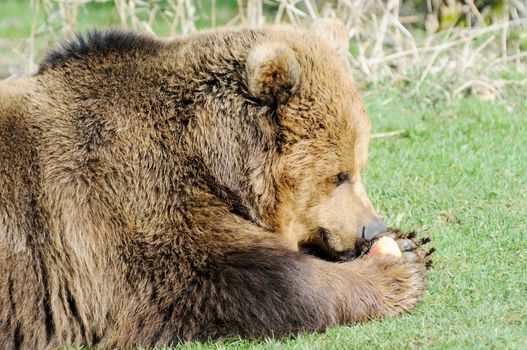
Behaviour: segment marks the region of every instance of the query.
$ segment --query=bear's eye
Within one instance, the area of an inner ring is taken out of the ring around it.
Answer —
[[[341,172],[336,175],[336,182],[337,186],[338,186],[350,180],[350,174],[347,172]]]

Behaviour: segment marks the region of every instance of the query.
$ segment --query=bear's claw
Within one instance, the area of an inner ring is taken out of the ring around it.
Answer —
[[[428,257],[436,250],[433,247],[425,251],[422,246],[428,244],[432,240],[428,236],[418,239],[416,231],[404,232],[398,229],[393,228],[389,228],[371,240],[363,240],[361,243],[360,256],[366,255],[370,249],[379,238],[384,237],[390,237],[396,241],[400,250],[401,250],[403,259],[409,262],[423,262],[428,270],[432,265],[432,260]]]

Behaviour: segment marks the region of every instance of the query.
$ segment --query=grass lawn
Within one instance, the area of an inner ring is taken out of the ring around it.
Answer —
[[[420,228],[433,238],[432,245],[438,249],[434,255],[434,266],[429,275],[429,288],[421,305],[410,314],[354,326],[334,328],[322,334],[306,334],[290,340],[264,342],[232,341],[186,345],[183,349],[371,349],[527,349],[527,102],[520,94],[511,93],[505,102],[484,102],[474,99],[467,99],[448,105],[439,101],[435,106],[419,104],[418,100],[401,98],[401,91],[384,90],[364,98],[375,132],[404,129],[408,132],[401,136],[371,140],[370,155],[365,178],[372,199],[389,224],[394,225],[400,220],[400,226],[405,229]]]

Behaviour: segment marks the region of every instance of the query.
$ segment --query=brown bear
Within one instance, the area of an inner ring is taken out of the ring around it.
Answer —
[[[375,237],[383,228],[364,190],[360,175],[366,161],[370,126],[344,58],[347,39],[337,23],[319,21],[312,30],[281,26],[253,29],[215,30],[167,41],[124,31],[92,32],[68,42],[47,56],[36,74],[0,84],[0,349],[46,349],[75,344],[105,348],[174,344],[184,341],[237,337],[249,338],[278,337],[397,314],[414,308],[424,289],[426,258],[408,259],[367,255],[355,258],[361,238]],[[305,245],[315,245],[339,262],[317,258],[299,249]]]

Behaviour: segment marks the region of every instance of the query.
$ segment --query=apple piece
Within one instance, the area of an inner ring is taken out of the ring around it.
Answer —
[[[393,239],[389,237],[384,236],[379,239],[368,252],[368,255],[372,255],[379,254],[377,255],[389,256],[387,255],[398,257],[402,257],[402,254],[398,246],[397,242]]]

